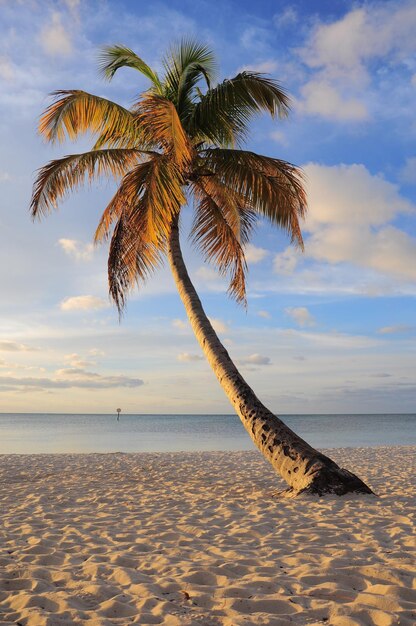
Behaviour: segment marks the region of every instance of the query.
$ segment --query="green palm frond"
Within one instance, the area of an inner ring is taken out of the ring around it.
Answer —
[[[217,69],[215,58],[212,52],[208,47],[190,39],[183,39],[180,43],[172,47],[168,55],[164,58],[163,62],[165,69],[164,83],[167,96],[174,102],[178,109],[179,114],[182,120],[189,113],[189,109],[193,95],[192,94],[193,89],[202,78],[205,81],[209,90],[212,81],[215,77]]]
[[[39,125],[39,131],[49,142],[64,141],[66,136],[73,141],[79,135],[87,132],[98,133],[125,135],[129,136],[137,132],[137,122],[131,112],[120,105],[104,98],[99,97],[80,90],[59,90],[52,93],[55,99],[42,116]]]
[[[189,131],[192,136],[200,136],[215,144],[224,145],[232,145],[246,138],[248,130],[248,125],[254,115],[264,111],[268,112],[272,117],[278,116],[285,117],[289,110],[289,99],[286,93],[276,81],[258,73],[252,72],[243,72],[231,79],[227,79],[203,95],[195,106],[189,124]]]
[[[158,93],[161,93],[162,89],[161,83],[157,73],[129,48],[121,45],[107,46],[103,48],[99,58],[99,67],[102,74],[107,80],[111,80],[118,69],[123,67],[127,67],[135,69],[147,77],[153,84]]]
[[[33,218],[57,208],[57,202],[82,184],[86,178],[90,181],[95,177],[103,175],[117,178],[122,176],[135,164],[142,158],[142,154],[136,150],[129,149],[125,150],[109,149],[110,150],[92,151],[86,153],[71,155],[50,162],[40,170],[34,184],[30,210]]]
[[[292,241],[303,247],[303,243],[299,223],[299,218],[303,218],[306,210],[306,198],[301,170],[288,162],[241,150],[221,149],[209,149],[204,151],[205,157],[205,166],[207,171],[218,177],[225,185],[245,199],[246,205],[268,219],[274,224],[286,230],[292,236]]]

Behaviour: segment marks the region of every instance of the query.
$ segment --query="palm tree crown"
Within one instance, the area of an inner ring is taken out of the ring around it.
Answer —
[[[289,104],[288,97],[276,81],[256,72],[244,71],[215,85],[216,63],[210,48],[185,39],[167,54],[163,61],[164,72],[161,77],[130,49],[120,45],[104,48],[99,63],[103,76],[109,81],[121,67],[130,67],[144,74],[150,80],[150,86],[130,109],[103,98],[78,90],[55,91],[53,102],[42,116],[39,127],[41,134],[50,142],[74,139],[86,131],[97,135],[91,151],[68,156],[52,161],[39,171],[34,187],[31,208],[33,217],[48,213],[69,192],[87,180],[100,175],[114,176],[119,182],[118,189],[103,213],[95,234],[96,243],[111,236],[108,265],[110,293],[120,312],[124,307],[127,293],[136,284],[142,283],[164,259],[170,228],[178,221],[181,208],[193,197],[194,215],[191,238],[206,260],[213,263],[220,273],[229,277],[229,293],[239,302],[245,302],[247,269],[244,250],[258,218],[264,217],[290,234],[292,241],[303,247],[299,220],[304,214],[306,202],[300,171],[290,163],[240,149],[253,116],[264,110],[272,116],[287,116]]]

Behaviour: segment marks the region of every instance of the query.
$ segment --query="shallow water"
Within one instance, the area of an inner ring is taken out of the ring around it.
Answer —
[[[254,446],[237,416],[233,415],[121,415],[119,422],[116,415],[92,414],[12,414],[0,414],[0,453],[112,452],[222,450],[251,450]],[[280,415],[282,420],[313,446],[321,448],[416,444],[416,414],[347,415]]]

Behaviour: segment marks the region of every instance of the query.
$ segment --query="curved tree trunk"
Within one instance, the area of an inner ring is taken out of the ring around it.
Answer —
[[[352,473],[340,467],[328,457],[317,451],[295,433],[261,403],[238,371],[215,332],[204,311],[200,300],[190,279],[182,256],[179,239],[178,225],[173,223],[168,244],[168,258],[176,285],[196,337],[219,382],[253,441],[258,448],[274,468],[289,485],[292,493],[313,493],[321,495],[325,493],[333,493],[341,495],[351,492],[372,493],[371,489]]]

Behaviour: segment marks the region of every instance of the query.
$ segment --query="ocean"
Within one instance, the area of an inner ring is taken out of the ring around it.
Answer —
[[[143,452],[186,451],[253,450],[254,446],[237,416],[233,415],[121,415],[119,422],[116,415],[102,414],[26,414],[2,413],[0,417],[0,454],[70,453]],[[286,424],[316,448],[377,446],[386,445],[416,445],[416,414],[346,414],[342,415],[279,415]]]

